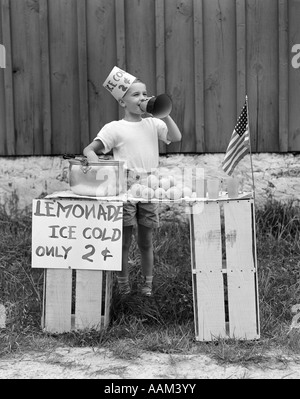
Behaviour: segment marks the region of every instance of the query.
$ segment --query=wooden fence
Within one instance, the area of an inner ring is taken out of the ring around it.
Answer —
[[[160,147],[161,152],[225,152],[237,117],[243,104],[246,92],[249,98],[250,129],[253,152],[300,151],[300,117],[298,96],[300,87],[300,69],[292,67],[292,46],[300,42],[300,0],[49,0],[0,0],[0,42],[6,48],[6,68],[0,68],[0,155],[40,155],[70,153],[80,154],[84,146],[90,142],[104,124],[119,117],[118,105],[102,84],[113,66],[117,65],[146,81],[149,94],[169,93],[173,100],[173,116],[183,133],[182,142]]]

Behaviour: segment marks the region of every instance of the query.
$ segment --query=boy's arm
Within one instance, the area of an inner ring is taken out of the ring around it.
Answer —
[[[83,153],[84,156],[86,156],[89,163],[94,162],[99,162],[99,160],[97,154],[97,153],[101,152],[104,148],[104,145],[102,141],[100,140],[94,140],[94,141],[84,148]]]
[[[166,123],[168,130],[167,139],[172,142],[176,142],[181,141],[182,136],[180,131],[177,125],[172,118],[169,115],[164,118],[161,119]]]

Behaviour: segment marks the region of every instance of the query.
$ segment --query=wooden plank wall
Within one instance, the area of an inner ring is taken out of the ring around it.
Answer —
[[[115,100],[101,85],[115,64],[144,80],[150,94],[169,93],[173,100],[173,116],[183,133],[183,142],[160,146],[161,153],[170,152],[196,153],[209,152],[225,152],[235,123],[247,92],[249,100],[251,144],[253,152],[275,152],[300,151],[300,115],[297,102],[300,83],[299,70],[291,66],[291,47],[300,42],[300,0],[21,0],[0,0],[0,43],[6,47],[7,68],[0,70],[0,155],[51,155],[82,152],[83,147],[91,141],[104,124],[122,115]]]
[[[290,147],[299,150],[300,146],[300,119],[299,104],[300,82],[300,69],[295,69],[291,66],[291,62],[289,62],[288,87],[288,102],[289,106],[288,110],[289,132],[288,138]],[[289,0],[288,14],[289,26],[288,33],[289,49],[291,49],[294,44],[300,44],[300,0]]]

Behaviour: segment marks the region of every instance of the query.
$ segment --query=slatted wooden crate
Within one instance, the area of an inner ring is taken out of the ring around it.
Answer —
[[[45,331],[52,333],[61,333],[70,331],[74,329],[95,329],[100,330],[104,328],[109,324],[112,293],[112,272],[108,271],[95,270],[45,269],[42,326]]]
[[[196,340],[201,341],[210,341],[220,338],[232,338],[248,340],[258,339],[260,335],[259,322],[259,313],[257,275],[256,240],[255,226],[254,203],[252,199],[242,199],[244,200],[209,201],[205,202],[202,213],[191,213],[190,226],[191,232],[192,283],[193,287],[195,326]]]

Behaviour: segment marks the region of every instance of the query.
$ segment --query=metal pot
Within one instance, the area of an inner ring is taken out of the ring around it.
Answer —
[[[69,160],[69,182],[71,190],[77,195],[99,197],[117,196],[124,193],[126,189],[125,184],[125,173],[124,162],[103,159],[99,158],[99,162],[95,163],[88,163],[86,157],[77,157],[65,155],[64,158]]]

